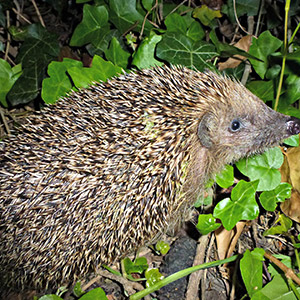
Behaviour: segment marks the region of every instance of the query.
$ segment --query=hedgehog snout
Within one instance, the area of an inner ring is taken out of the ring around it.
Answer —
[[[289,134],[292,135],[299,134],[300,132],[300,119],[294,117],[290,117],[286,122],[286,128]]]

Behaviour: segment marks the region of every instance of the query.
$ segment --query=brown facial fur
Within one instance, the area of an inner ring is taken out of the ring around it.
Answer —
[[[148,242],[181,219],[203,189],[204,183],[226,164],[274,145],[291,134],[285,129],[288,117],[271,110],[260,100],[238,83],[211,73],[204,74],[179,67],[166,67],[129,74],[75,93],[31,117],[18,135],[1,144],[0,178],[0,276],[5,284],[20,287],[46,288],[60,285],[62,281],[71,282],[99,265],[110,262]],[[229,130],[233,120],[239,120],[242,128],[235,133]]]

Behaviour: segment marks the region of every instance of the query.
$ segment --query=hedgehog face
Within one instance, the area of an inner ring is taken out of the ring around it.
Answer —
[[[228,101],[226,106],[220,105],[218,109],[204,114],[199,123],[197,133],[201,144],[214,154],[218,155],[228,163],[235,161],[243,157],[262,152],[268,147],[276,145],[284,139],[294,134],[299,133],[300,123],[298,119],[286,116],[271,109],[256,97],[247,91],[248,97],[252,101],[243,100],[245,101]],[[233,105],[228,105],[228,103],[233,103]]]

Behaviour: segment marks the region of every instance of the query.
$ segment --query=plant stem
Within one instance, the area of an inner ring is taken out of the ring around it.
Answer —
[[[138,300],[155,291],[168,284],[188,275],[192,273],[193,272],[204,269],[221,265],[225,263],[231,262],[236,260],[239,256],[237,255],[225,259],[212,262],[206,263],[188,268],[175,273],[169,276],[149,287],[130,296],[130,300]]]
[[[285,68],[286,58],[288,52],[287,41],[287,36],[288,18],[288,14],[290,6],[290,0],[288,0],[286,1],[285,10],[285,15],[284,34],[284,41],[283,56],[281,72],[279,81],[277,93],[275,102],[274,109],[276,111],[278,107],[279,99],[281,92],[283,80],[284,72]]]
[[[296,242],[294,236],[291,235],[290,237],[294,247],[295,254],[297,265],[300,266],[300,262],[298,249],[297,249],[295,245],[296,245]],[[299,267],[298,268],[299,270]]]
[[[288,284],[292,290],[294,294],[295,297],[296,295],[297,300],[300,300],[300,296],[299,292],[298,292],[296,287],[292,280],[293,279],[288,278]]]
[[[289,42],[289,45],[292,44],[294,38],[300,27],[300,22],[299,22],[296,28],[293,33]]]

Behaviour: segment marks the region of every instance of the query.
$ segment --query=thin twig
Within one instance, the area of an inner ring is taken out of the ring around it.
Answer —
[[[249,34],[243,27],[240,23],[238,19],[236,8],[236,0],[233,0],[234,15],[237,23],[239,27],[240,27],[242,31],[246,33],[248,36]]]
[[[272,254],[266,251],[264,254],[264,256],[272,262],[283,271],[286,277],[291,279],[299,285],[300,285],[300,279],[294,272],[291,268],[289,268],[279,260],[275,258]]]
[[[251,66],[249,62],[247,60],[245,67],[241,81],[242,85],[246,85],[251,69]],[[258,32],[260,25],[261,17],[264,6],[264,0],[261,0],[260,6],[259,9],[258,18],[254,35],[255,38],[258,34]],[[250,35],[253,35],[254,27],[254,20],[253,16],[249,16],[248,19],[248,30]],[[253,38],[252,36],[251,41]]]
[[[86,284],[82,287],[82,290],[86,290],[92,285],[96,282],[102,277],[108,278],[121,284],[130,296],[136,292],[137,289],[139,291],[144,289],[144,287],[140,284],[137,282],[130,281],[121,276],[116,275],[106,270],[100,270],[98,271],[97,272],[97,276],[91,280]]]
[[[157,28],[160,28],[159,25],[158,25],[152,21],[150,20],[147,21],[152,25]]]
[[[7,40],[5,52],[4,59],[6,62],[8,58],[8,56],[10,45],[11,37],[9,31],[7,31]],[[8,9],[6,12],[7,26],[8,29],[10,26],[10,14]]]
[[[17,13],[17,19],[16,17],[17,21],[16,24],[18,28],[19,26],[20,21],[19,19],[19,15],[21,10],[20,5],[17,0],[13,0],[14,4],[15,5],[17,9],[15,10],[19,13]],[[14,8],[13,9],[14,11]]]
[[[13,12],[18,16],[23,19],[23,20],[29,24],[32,24],[32,22],[31,22],[17,10],[14,8],[12,8]]]
[[[241,83],[244,85],[246,85],[251,69],[251,65],[247,61],[245,65],[245,66],[242,78],[241,79]],[[248,19],[248,30],[250,35],[253,35],[254,27],[254,20],[253,16],[249,16]],[[251,42],[253,38],[254,37],[251,37]]]
[[[37,5],[36,4],[35,0],[31,0],[31,2],[32,2],[35,9],[38,17],[42,26],[45,28],[46,27],[42,17],[39,10]]]
[[[9,57],[11,56],[7,56],[7,61],[13,66],[17,65],[16,64],[15,61],[14,61]]]
[[[10,130],[6,120],[5,115],[2,108],[0,106],[0,115],[2,120],[8,136],[10,136]]]
[[[201,299],[205,300],[205,296],[206,286],[207,277],[208,269],[205,269],[202,277],[201,284]],[[210,259],[211,255],[214,243],[215,243],[215,235],[214,233],[211,237],[207,250],[205,262],[206,264]]]
[[[137,21],[127,29],[122,35],[123,36],[125,36],[139,24],[139,21]]]
[[[185,0],[183,1],[178,5],[167,15],[166,16],[166,17],[173,13],[181,6],[186,2],[189,0]]]
[[[201,279],[203,275],[204,270],[200,270],[200,271],[192,273],[189,278],[189,279],[186,296],[186,300],[196,300],[198,297],[199,284]],[[193,266],[202,264],[204,263],[205,253],[209,240],[210,235],[203,235],[205,236],[201,236],[198,242],[196,254],[196,256],[193,263]]]
[[[260,24],[263,10],[264,6],[264,0],[261,0],[260,7],[259,6],[259,11],[257,21],[255,33],[256,34],[254,34],[256,38],[258,35]]]
[[[186,10],[181,12],[179,15],[182,16],[188,13],[190,13],[188,12],[195,10],[192,8],[190,8]]]
[[[156,0],[155,3],[155,4],[146,14],[143,21],[141,31],[139,37],[140,41],[141,40],[143,33],[146,21],[148,16],[152,10],[156,8],[158,4],[158,0]]]

